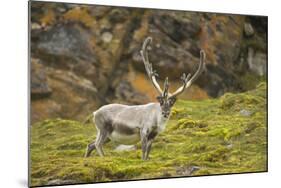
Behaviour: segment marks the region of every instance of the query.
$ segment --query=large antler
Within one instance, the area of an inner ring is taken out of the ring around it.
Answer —
[[[192,74],[189,74],[186,76],[185,72],[182,76],[181,79],[183,82],[183,86],[182,86],[173,93],[170,97],[175,97],[182,93],[185,89],[191,86],[191,85],[198,77],[202,72],[204,68],[205,58],[206,56],[204,51],[202,49],[200,52],[200,62],[199,67],[196,72],[192,77],[193,78],[189,79],[191,75]]]
[[[145,66],[146,71],[148,75],[154,86],[161,95],[163,92],[161,88],[157,82],[156,80],[156,76],[158,76],[158,75],[155,70],[154,71],[151,63],[149,63],[149,62],[147,50],[148,45],[152,42],[152,38],[151,37],[147,37],[144,42],[142,47],[142,51],[141,49],[140,53]]]

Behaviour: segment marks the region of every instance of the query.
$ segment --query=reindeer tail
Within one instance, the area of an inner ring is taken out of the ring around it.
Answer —
[[[86,125],[95,115],[95,112],[92,113],[86,117],[87,118],[83,121],[82,125]]]

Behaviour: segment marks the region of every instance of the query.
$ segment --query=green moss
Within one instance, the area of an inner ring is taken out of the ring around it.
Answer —
[[[181,119],[177,121],[179,122],[178,123],[177,125],[180,129],[189,128],[204,128],[208,126],[209,125],[205,122],[199,120],[185,119]]]
[[[171,112],[171,117],[169,118],[174,119],[176,119],[183,118],[187,116],[188,116],[187,111],[185,108],[173,108]]]
[[[48,120],[32,125],[31,132],[31,180],[32,186],[45,185],[56,180],[78,183],[83,182],[90,182],[120,180],[164,177],[179,176],[183,176],[179,169],[191,166],[198,166],[201,168],[193,174],[194,176],[201,175],[231,173],[247,172],[251,171],[255,172],[267,170],[267,143],[266,134],[267,130],[266,117],[266,91],[267,85],[261,82],[254,90],[243,93],[235,94],[228,93],[218,99],[212,99],[201,101],[190,101],[178,100],[172,111],[172,117],[168,123],[165,131],[156,137],[152,147],[149,161],[141,161],[141,154],[140,143],[137,144],[138,149],[134,151],[115,152],[113,148],[117,145],[111,142],[104,146],[106,156],[102,158],[94,151],[89,158],[83,158],[87,144],[95,139],[96,130],[92,124],[83,125],[81,122],[60,119]],[[241,114],[241,110],[251,111],[251,115],[247,116]]]
[[[220,108],[224,111],[229,111],[238,112],[244,109],[246,110],[250,110],[254,112],[260,111],[265,112],[266,102],[266,86],[264,82],[262,82],[255,89],[248,92],[237,94],[227,93],[222,96],[220,100]]]
[[[255,89],[256,85],[265,80],[265,76],[260,76],[252,72],[247,72],[247,73],[240,75],[239,74],[240,86],[243,91]]]

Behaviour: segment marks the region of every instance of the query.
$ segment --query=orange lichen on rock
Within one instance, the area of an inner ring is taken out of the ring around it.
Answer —
[[[55,14],[52,8],[47,8],[46,12],[42,17],[40,20],[42,26],[52,25],[55,21]]]
[[[136,90],[147,95],[151,101],[156,101],[156,97],[159,95],[155,88],[153,86],[151,82],[148,78],[146,74],[135,71],[131,70],[128,77],[127,77],[132,84]],[[202,99],[208,99],[209,97],[206,91],[195,85],[193,85],[185,91],[179,98],[184,99],[190,100],[191,99],[197,100]],[[173,92],[177,90],[181,86],[181,82],[177,81],[170,81],[170,83],[169,92]],[[158,80],[158,82],[162,88],[163,84],[164,86],[164,81]]]
[[[91,28],[92,27],[95,25],[96,21],[89,13],[87,8],[81,7],[75,7],[64,14],[63,17],[66,20],[73,21],[77,21],[82,23],[86,26]]]
[[[142,73],[136,72],[135,71],[134,78],[130,80],[136,90],[142,93],[144,93],[148,96],[150,100],[155,101],[156,101],[156,98],[158,95],[157,91],[155,89],[150,81],[147,77],[147,75]]]
[[[143,16],[142,18],[141,25],[140,29],[136,30],[134,33],[134,34],[133,38],[138,41],[142,40],[146,35],[149,28],[148,27],[148,23],[149,11],[145,11]]]
[[[199,39],[200,39],[199,41],[201,48],[205,51],[208,58],[209,58],[209,62],[214,63],[212,64],[217,64],[215,56],[213,52],[213,50],[210,46],[210,40],[212,40],[209,35],[208,30],[208,26],[205,20],[202,17],[201,22],[200,26],[201,28],[199,35]]]

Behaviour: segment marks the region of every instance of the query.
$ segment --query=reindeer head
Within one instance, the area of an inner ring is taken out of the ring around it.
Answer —
[[[169,89],[168,76],[165,80],[164,85],[164,89],[162,93],[158,97],[157,95],[157,99],[161,107],[162,111],[162,115],[166,118],[168,118],[169,114],[170,114],[170,110],[175,103],[176,101],[176,97],[171,97],[169,96],[168,87]]]
[[[161,107],[162,113],[162,114],[165,118],[169,118],[170,110],[175,103],[177,99],[177,96],[184,92],[184,90],[191,86],[191,85],[198,77],[202,72],[204,68],[205,58],[205,53],[202,49],[200,52],[200,60],[199,67],[194,75],[191,78],[191,74],[186,75],[185,72],[181,77],[181,79],[183,83],[184,84],[173,93],[169,93],[169,88],[168,77],[166,77],[164,84],[164,90],[162,90],[158,83],[157,84],[156,78],[158,75],[154,69],[153,71],[152,64],[149,62],[147,50],[148,45],[152,42],[152,38],[151,37],[147,37],[144,42],[142,48],[142,50],[140,51],[142,59],[144,63],[146,71],[149,77],[157,91],[158,91],[159,95],[157,99]]]

